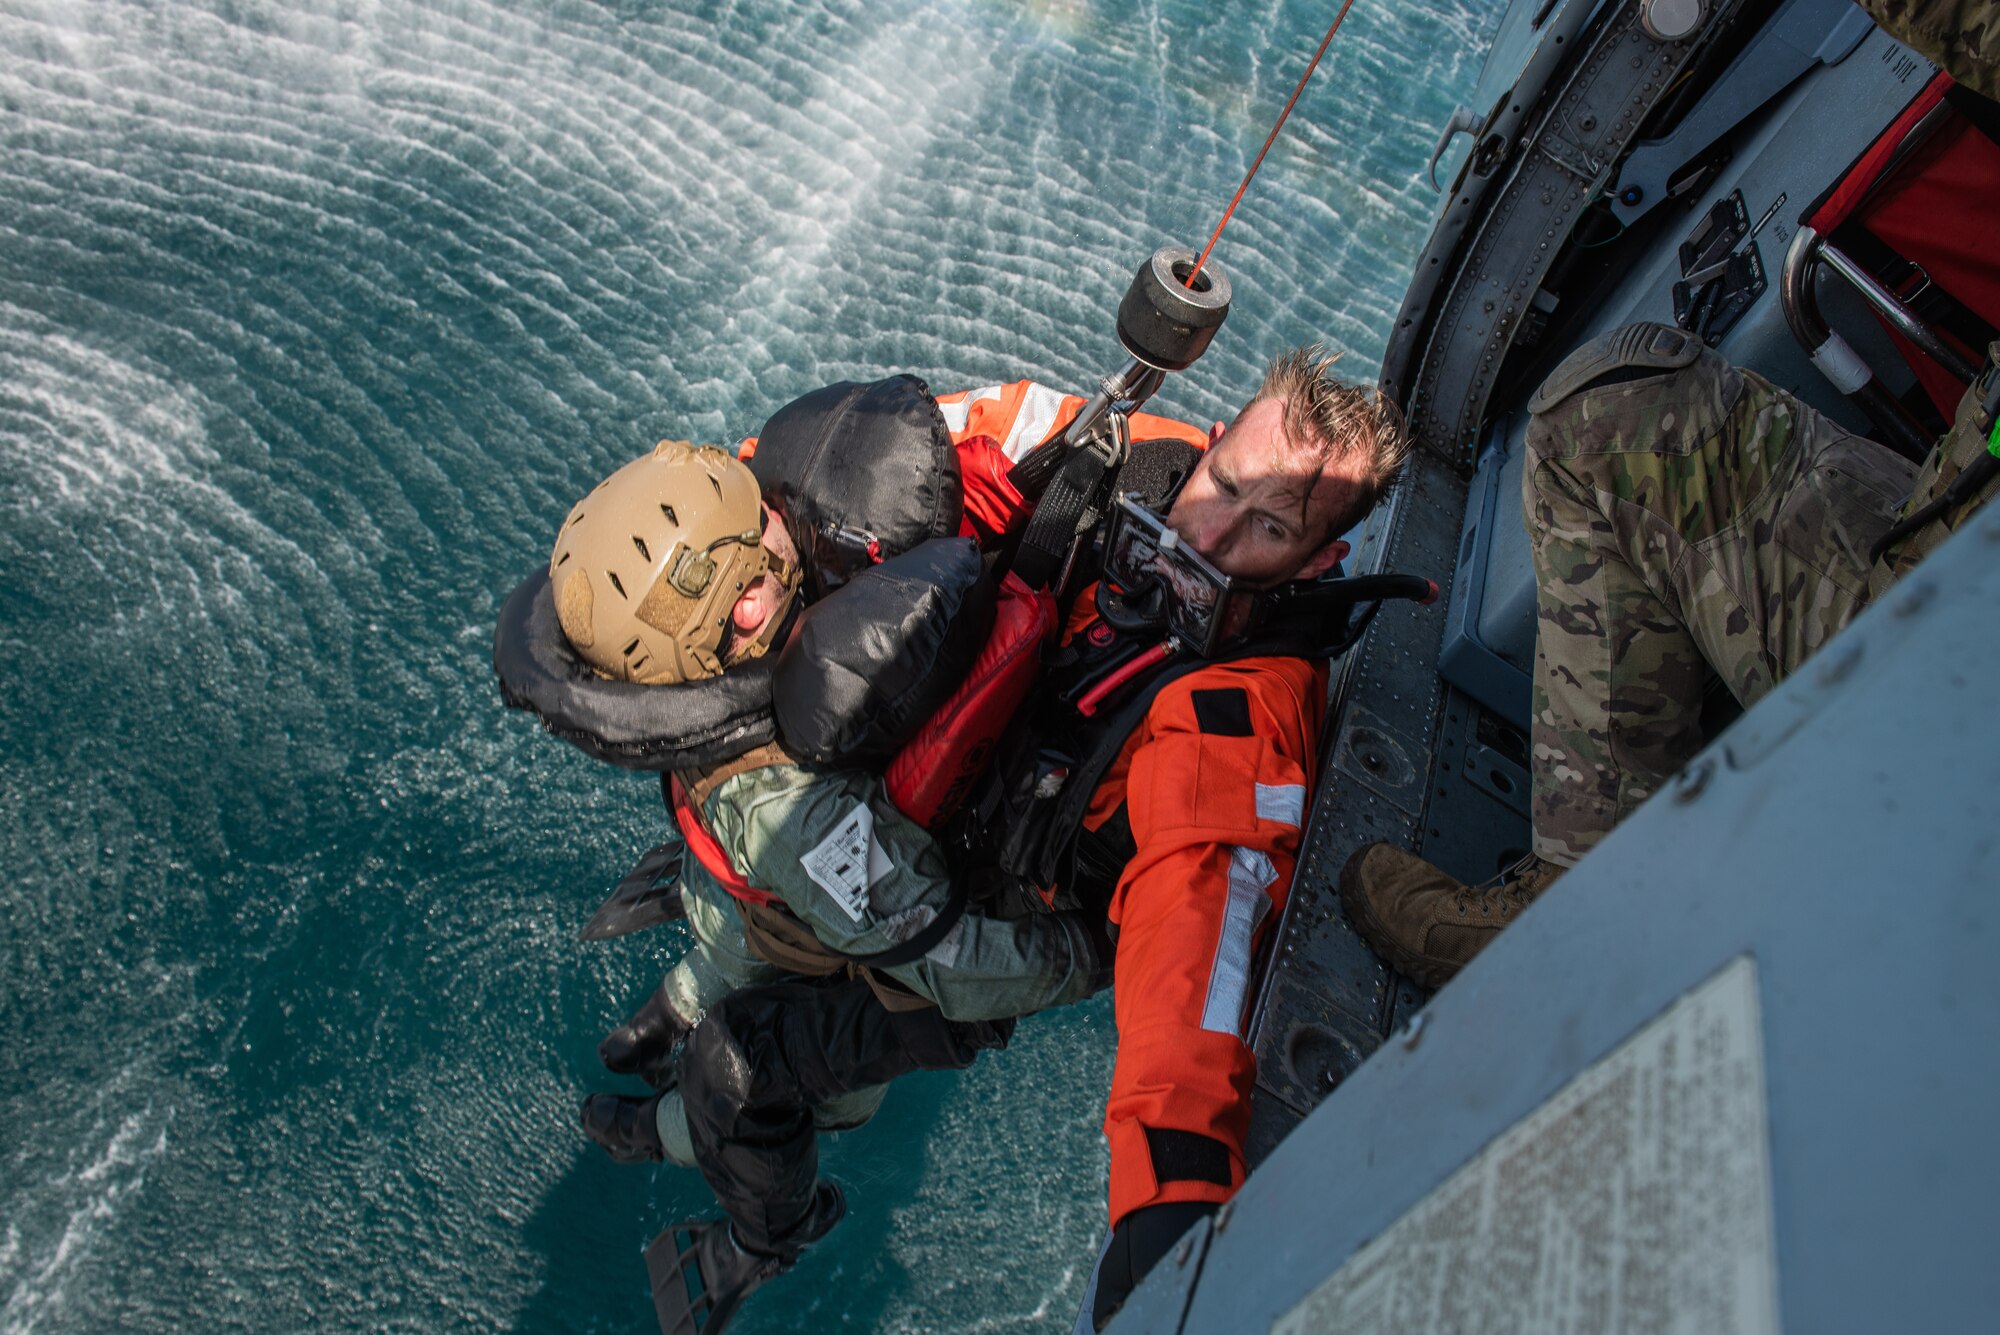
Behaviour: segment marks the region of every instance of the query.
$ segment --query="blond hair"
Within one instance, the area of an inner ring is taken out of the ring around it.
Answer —
[[[1273,359],[1261,384],[1244,409],[1270,399],[1283,404],[1282,434],[1290,447],[1315,459],[1317,465],[1302,495],[1308,499],[1327,467],[1336,460],[1360,462],[1353,488],[1330,530],[1335,537],[1360,523],[1405,470],[1411,444],[1398,406],[1378,390],[1346,382],[1331,372],[1340,355],[1315,342],[1283,353]]]

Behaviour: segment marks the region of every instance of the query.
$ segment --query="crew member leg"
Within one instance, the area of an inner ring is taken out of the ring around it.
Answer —
[[[1585,346],[1559,367],[1536,395],[1523,472],[1524,508],[1537,579],[1538,630],[1531,727],[1533,856],[1496,881],[1470,888],[1402,849],[1379,843],[1360,850],[1341,873],[1341,897],[1348,920],[1372,949],[1424,986],[1441,986],[1559,875],[1679,769],[1704,742],[1698,723],[1703,690],[1717,676],[1745,706],[1753,704],[1851,618],[1869,595],[1869,549],[1892,521],[1914,475],[1907,461],[1871,441],[1852,436],[1754,374],[1738,370],[1668,326],[1632,326]]]
[[[1538,415],[1529,429],[1523,503],[1536,565],[1539,620],[1532,729],[1534,851],[1547,861],[1570,866],[1681,767],[1703,743],[1698,721],[1702,690],[1715,674],[1747,708],[1849,621],[1868,596],[1868,552],[1910,490],[1914,469],[1888,449],[1848,433],[1790,396],[1705,350],[1690,364],[1666,375],[1587,386]]]
[[[844,980],[768,984],[739,991],[713,1006],[683,1051],[680,1066],[688,1126],[699,1166],[728,1214],[740,1244],[754,1252],[783,1255],[811,1240],[798,1235],[812,1217],[817,1156],[812,1107],[917,1069],[953,1069],[968,1066],[980,1050],[1005,1045],[1013,1022],[954,1023],[932,1007],[892,1012],[884,1007],[864,982]]]

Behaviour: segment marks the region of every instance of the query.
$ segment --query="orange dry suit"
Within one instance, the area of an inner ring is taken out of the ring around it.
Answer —
[[[1298,851],[1325,695],[1325,661],[1280,651],[1176,666],[1118,687],[1093,659],[1120,651],[1087,589],[1075,599],[1032,726],[1012,732],[1013,743],[968,815],[1009,845],[999,861],[1026,876],[1050,905],[1104,910],[1116,930],[1114,1007],[1120,1041],[1104,1125],[1111,1155],[1109,1214],[1114,1227],[1143,1207],[1179,1202],[1220,1203],[1242,1185],[1255,1060],[1244,1038],[1255,957],[1263,931],[1283,907]],[[981,487],[1072,419],[1084,401],[1028,382],[943,396],[938,401],[961,452],[970,518],[1004,527],[1007,492]],[[1207,435],[1184,424],[1139,413],[1131,422],[1134,440],[1173,440],[1204,448]],[[1038,790],[1045,800],[1056,785],[1075,786],[1068,803],[1087,802],[1085,811],[1024,813],[1022,789]],[[1104,769],[1096,776],[1065,772],[1092,741]],[[1044,833],[1068,821],[1074,833]]]

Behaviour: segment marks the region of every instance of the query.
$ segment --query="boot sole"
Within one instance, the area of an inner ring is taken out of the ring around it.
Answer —
[[[1356,870],[1358,859],[1351,857],[1343,867],[1339,880],[1339,890],[1342,912],[1351,928],[1366,946],[1399,973],[1426,990],[1435,991],[1453,978],[1462,966],[1445,966],[1429,960],[1403,947],[1392,938],[1384,925],[1370,911],[1357,883]]]

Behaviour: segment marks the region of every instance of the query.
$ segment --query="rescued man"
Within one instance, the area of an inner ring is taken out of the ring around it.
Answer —
[[[1241,1186],[1254,1058],[1241,1036],[1259,932],[1281,910],[1298,848],[1325,690],[1325,663],[1297,640],[1254,636],[1173,665],[1151,683],[1116,676],[1140,642],[1110,624],[1088,592],[1071,608],[1066,649],[1054,658],[1040,707],[1026,712],[1010,753],[1032,760],[1093,736],[1104,767],[1069,805],[1073,826],[1049,815],[1068,770],[1027,774],[1038,808],[1021,823],[1058,831],[1007,870],[1061,865],[1065,877],[1023,877],[1041,899],[1105,918],[1116,928],[1118,1054],[1104,1125],[1111,1150],[1111,1244],[1100,1266],[1094,1315],[1100,1325],[1184,1230]],[[678,1068],[695,1156],[734,1224],[691,1233],[674,1260],[689,1285],[733,1304],[838,1216],[824,1184],[815,1186],[812,1109],[917,1066],[959,1065],[1005,1032],[950,1030],[953,1043],[921,1051],[896,1031],[897,1017],[863,984],[791,982],[744,988],[714,1004],[689,1038]],[[1398,473],[1407,450],[1397,411],[1377,395],[1334,379],[1326,355],[1303,348],[1276,359],[1258,392],[1230,424],[1199,434],[1159,515],[1135,508],[1129,523],[1157,541],[1168,527],[1195,556],[1191,571],[1245,594],[1311,580],[1333,569],[1348,550],[1340,535],[1358,524]],[[1015,459],[1063,427],[1082,403],[1024,383],[941,399],[956,439],[986,439]],[[785,902],[821,934],[844,916],[817,887]],[[1134,709],[1079,710],[1094,679],[1099,701],[1126,698]],[[1158,646],[1168,633],[1163,622],[1137,634]]]
[[[941,921],[952,878],[935,841],[890,802],[880,773],[852,766],[804,766],[773,741],[716,764],[674,773],[687,799],[678,816],[692,839],[713,840],[723,863],[694,859],[681,869],[681,895],[695,944],[636,1013],[599,1045],[608,1069],[644,1076],[662,1091],[646,1099],[592,1094],[580,1109],[584,1131],[619,1160],[695,1162],[670,1056],[711,1005],[732,990],[797,974],[831,974],[861,959],[900,1042],[929,1045],[959,1065],[978,1047],[1004,1042],[1005,1027],[985,1024],[1085,997],[1107,981],[1101,928],[1073,913],[1043,913],[1002,921],[975,910]],[[551,555],[551,593],[562,632],[578,656],[604,676],[686,694],[776,650],[793,623],[803,581],[799,551],[780,511],[766,508],[750,467],[721,449],[668,441],[613,473],[571,510]],[[849,1089],[819,1109],[821,1126],[858,1125],[880,1101],[880,1084]],[[785,1215],[744,1231],[753,1242],[775,1244],[799,1222]],[[851,844],[860,847],[859,880],[844,876],[837,856]],[[961,1053],[952,1035],[976,1046]]]
[[[1472,888],[1387,843],[1364,847],[1342,869],[1340,902],[1355,930],[1379,955],[1423,986],[1439,987],[1705,745],[1699,718],[1705,689],[1717,678],[1744,707],[1752,706],[1947,536],[2000,485],[1992,454],[1999,342],[1958,408],[1953,426],[1919,469],[1886,447],[1848,432],[1754,373],[1733,367],[1688,334],[1667,325],[1637,324],[1608,333],[1575,351],[1530,399],[1522,498],[1536,577],[1538,627],[1531,726],[1533,850],[1519,865],[1493,881]]]

